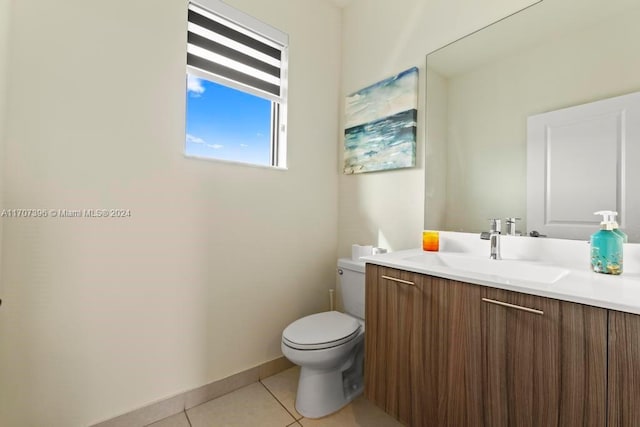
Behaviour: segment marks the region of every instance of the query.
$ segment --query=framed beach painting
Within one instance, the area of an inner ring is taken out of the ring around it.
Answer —
[[[351,174],[414,167],[416,154],[417,103],[418,91],[418,68],[414,67],[347,96],[345,110],[344,163],[344,174]]]

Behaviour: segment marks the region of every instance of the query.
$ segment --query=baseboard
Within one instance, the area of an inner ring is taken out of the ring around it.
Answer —
[[[160,401],[154,403],[108,420],[95,424],[91,427],[142,427],[196,406],[285,370],[294,365],[283,356],[270,361],[228,377]]]

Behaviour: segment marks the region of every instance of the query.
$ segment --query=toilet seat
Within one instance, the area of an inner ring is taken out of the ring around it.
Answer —
[[[336,311],[320,313],[304,317],[293,322],[283,331],[283,343],[289,347],[301,350],[313,350],[331,348],[346,343],[358,336],[361,328],[360,323],[355,318]]]

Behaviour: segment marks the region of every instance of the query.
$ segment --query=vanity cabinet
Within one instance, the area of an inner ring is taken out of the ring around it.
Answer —
[[[608,427],[637,426],[640,421],[640,316],[632,314],[609,310],[609,344],[608,353],[609,357],[608,370]]]
[[[424,276],[424,308],[422,320],[425,339],[420,370],[413,373],[424,378],[425,387],[422,391],[422,404],[425,409],[422,420],[409,425],[416,426],[476,426],[483,415],[482,386],[482,345],[479,327],[481,320],[481,305],[477,303],[481,298],[481,288],[477,286],[430,276]]]
[[[365,338],[365,394],[368,399],[376,403],[402,422],[408,425],[419,425],[422,415],[424,381],[422,376],[414,374],[422,370],[422,355],[424,347],[424,333],[422,320],[423,302],[423,281],[426,276],[368,264],[366,272],[367,281],[365,299],[366,303],[365,314],[366,321]]]
[[[367,264],[365,354],[365,396],[409,426],[606,426],[607,384],[607,310],[588,306],[470,284]],[[384,278],[389,277],[412,282],[415,286]],[[622,370],[638,367],[639,359],[635,364],[627,365]],[[623,391],[638,394],[639,389]]]
[[[486,287],[482,287],[482,353],[484,426],[606,426],[607,310],[579,304]]]

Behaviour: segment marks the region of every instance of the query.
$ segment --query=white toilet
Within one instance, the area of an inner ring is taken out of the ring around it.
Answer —
[[[335,311],[324,312],[304,317],[293,322],[283,330],[281,348],[285,357],[301,367],[295,406],[299,413],[308,418],[319,418],[337,411],[363,392],[364,327],[365,274],[365,263],[345,259],[338,259],[338,269],[341,295],[346,314]]]

